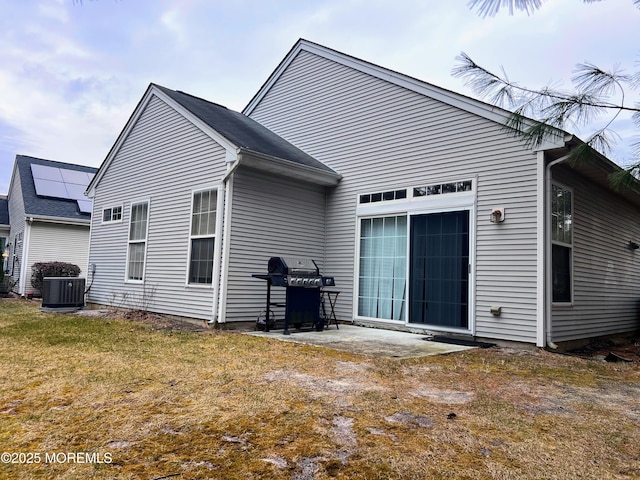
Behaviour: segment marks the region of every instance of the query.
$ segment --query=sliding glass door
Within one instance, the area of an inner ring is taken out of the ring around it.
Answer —
[[[410,303],[408,323],[468,329],[469,321],[469,210],[416,215],[410,216],[409,295]]]

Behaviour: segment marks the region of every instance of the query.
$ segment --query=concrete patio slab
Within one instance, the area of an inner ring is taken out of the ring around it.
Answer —
[[[448,344],[425,340],[426,335],[349,325],[340,325],[339,330],[333,326],[321,332],[291,330],[291,335],[283,335],[282,330],[273,330],[269,332],[258,331],[244,332],[247,334],[260,337],[266,337],[284,341],[301,343],[354,353],[381,357],[404,358],[413,358],[451,353],[466,350],[475,347]]]

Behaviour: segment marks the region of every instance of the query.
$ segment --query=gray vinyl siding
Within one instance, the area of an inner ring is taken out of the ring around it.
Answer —
[[[50,262],[54,261],[65,262],[77,265],[81,269],[80,277],[87,278],[87,272],[89,241],[89,226],[65,225],[50,223],[34,222],[31,227],[29,244],[28,261],[26,272],[26,291],[36,291],[31,285],[31,266],[38,262]]]
[[[22,195],[21,179],[16,165],[12,178],[12,182],[9,189],[8,201],[8,205],[10,221],[10,230],[9,241],[12,245],[10,255],[17,255],[17,261],[9,257],[8,267],[11,277],[16,283],[16,289],[19,282],[20,276],[20,266],[22,263],[22,248],[16,249],[16,238],[21,232],[24,236],[25,220],[25,214],[24,201]]]
[[[356,200],[358,194],[431,183],[435,181],[462,180],[477,177],[476,242],[476,281],[475,332],[478,336],[529,342],[536,342],[536,263],[537,259],[536,206],[537,172],[535,155],[510,136],[496,123],[303,50],[251,113],[251,117],[344,176],[338,187],[327,194],[326,271],[336,276],[337,287],[342,291],[337,306],[337,316],[346,321],[354,318],[353,306],[356,230]],[[506,207],[508,217],[502,225],[489,223],[489,214],[493,206]],[[489,311],[491,305],[502,305],[502,315],[494,318]]]
[[[90,263],[96,264],[95,278],[88,300],[94,303],[133,308],[144,308],[154,312],[204,319],[211,319],[213,304],[213,288],[186,285],[188,263],[189,231],[193,190],[210,188],[218,185],[226,169],[224,149],[165,103],[154,95],[130,131],[105,174],[97,186],[93,212]],[[149,200],[149,217],[144,285],[124,282],[125,275],[131,203]],[[123,206],[122,222],[102,223],[103,208]]]
[[[640,250],[630,250],[629,241],[640,242],[640,210],[624,200],[565,168],[554,167],[553,178],[562,185],[573,189],[573,227],[573,256],[574,294],[572,306],[552,306],[552,337],[555,342],[594,337],[637,330],[640,326],[638,312],[640,297]]]
[[[226,321],[255,321],[258,315],[265,307],[266,281],[252,278],[252,274],[266,274],[268,259],[273,256],[288,256],[314,259],[323,273],[325,206],[325,195],[324,188],[269,175],[265,173],[241,168],[234,174],[228,270]],[[284,289],[274,287],[272,301],[284,301]],[[275,309],[274,313],[282,319],[282,311]]]

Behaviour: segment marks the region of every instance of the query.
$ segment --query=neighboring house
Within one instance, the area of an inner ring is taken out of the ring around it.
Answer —
[[[640,254],[630,242],[640,243],[640,194],[637,188],[618,193],[611,190],[607,176],[620,168],[596,152],[588,164],[571,166],[565,161],[567,153],[582,141],[570,135],[547,139],[548,143],[535,151],[503,128],[509,112],[301,39],[293,48],[241,114],[192,96],[151,84],[87,191],[94,200],[90,262],[98,266],[89,300],[98,304],[112,304],[219,322],[254,322],[264,303],[265,285],[250,275],[264,272],[270,256],[291,256],[315,258],[324,274],[334,276],[341,293],[336,309],[339,319],[383,327],[465,334],[481,338],[531,343],[539,346],[637,330]]]
[[[7,267],[8,252],[7,248],[10,229],[8,202],[7,196],[1,194],[0,196],[0,267],[4,273]]]
[[[89,167],[41,159],[17,154],[8,191],[8,210],[11,221],[8,243],[7,271],[15,282],[14,291],[23,296],[40,293],[31,286],[31,266],[38,262],[58,261],[76,264],[82,269],[80,275],[86,277],[88,268],[89,231],[91,215],[91,201],[84,196],[84,191],[97,169]]]

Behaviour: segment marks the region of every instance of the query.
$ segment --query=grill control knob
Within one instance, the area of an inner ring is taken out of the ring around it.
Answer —
[[[307,286],[309,281],[309,279],[305,278],[304,277],[302,284],[304,285],[302,286]]]
[[[321,286],[321,279],[319,278],[315,278],[313,282],[315,286]]]

